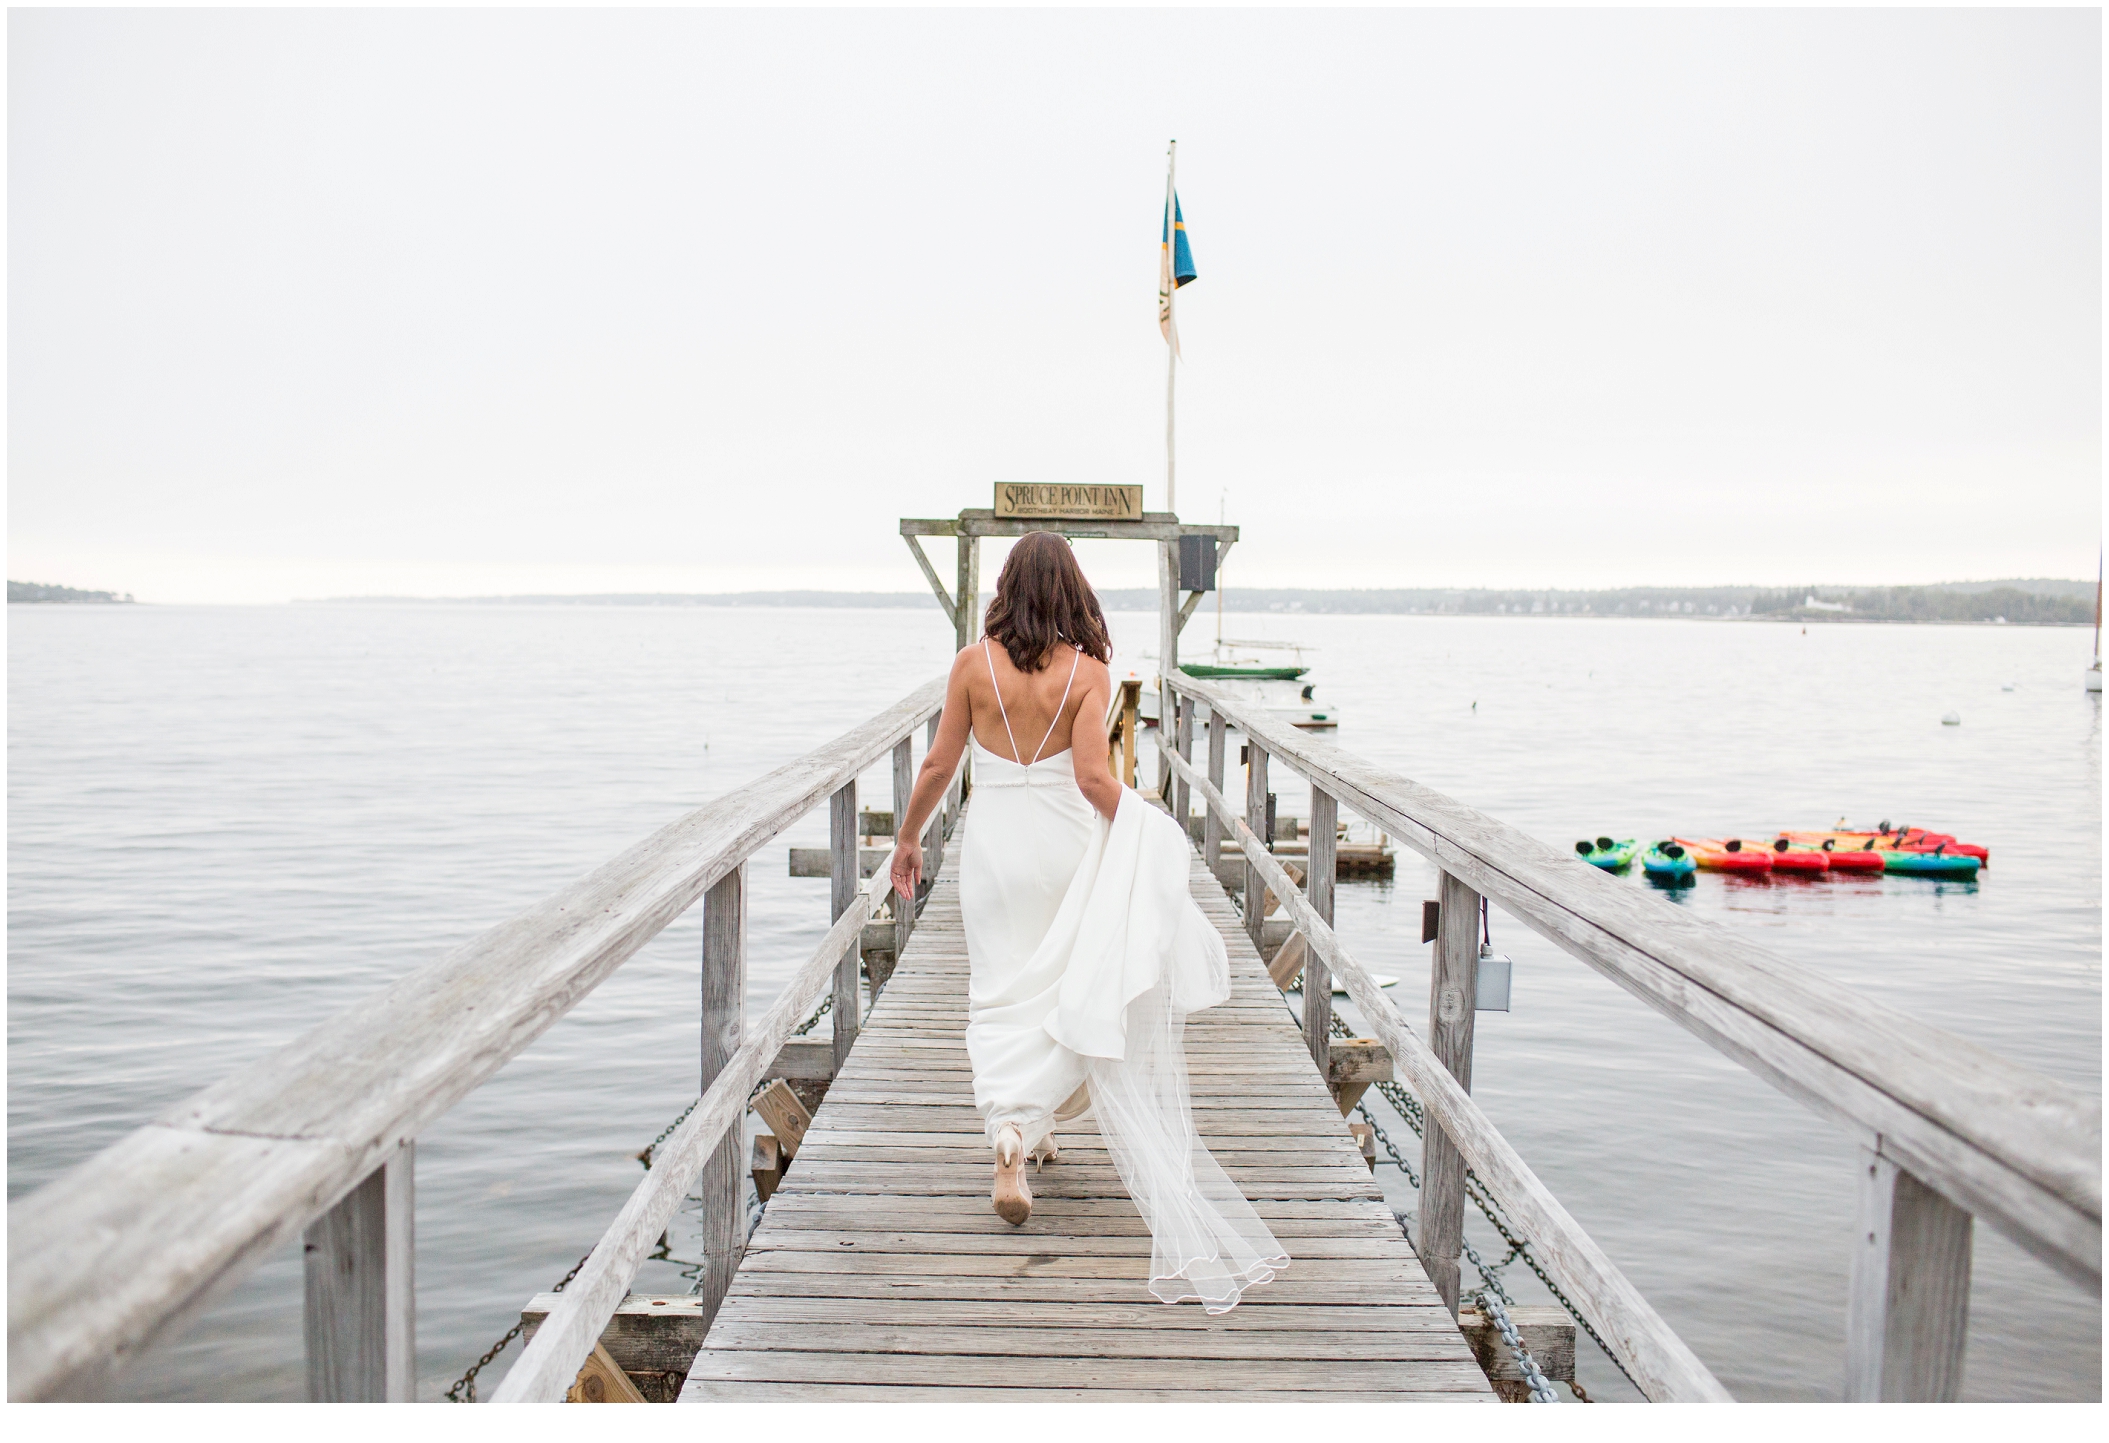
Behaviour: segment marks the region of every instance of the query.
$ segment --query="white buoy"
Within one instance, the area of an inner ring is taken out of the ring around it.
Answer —
[[[1943,716],[1941,720],[1943,726],[1957,726],[1961,725],[1961,719],[1958,713],[1951,711]]]

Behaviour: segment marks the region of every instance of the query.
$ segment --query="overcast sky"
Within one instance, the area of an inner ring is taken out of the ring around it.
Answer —
[[[896,519],[988,505],[995,479],[1142,483],[1162,507],[1164,352],[1153,313],[1165,143],[1173,136],[1200,279],[1181,292],[1180,510],[1246,528],[1226,578],[1267,585],[1540,585],[1917,580],[2093,572],[2101,505],[2101,35],[2094,11],[1019,13],[11,12],[9,16],[9,576],[187,601],[363,594],[921,587]],[[1144,548],[1092,548],[1102,584],[1150,580]]]

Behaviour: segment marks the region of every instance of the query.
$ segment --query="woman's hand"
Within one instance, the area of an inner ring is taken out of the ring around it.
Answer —
[[[912,905],[921,878],[923,862],[922,851],[913,838],[904,836],[897,844],[890,861],[890,876],[894,890]]]

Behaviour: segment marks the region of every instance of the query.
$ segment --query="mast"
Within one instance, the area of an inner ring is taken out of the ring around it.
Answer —
[[[1223,563],[1215,562],[1215,661],[1223,661]],[[2101,632],[2097,629],[2101,621],[2101,597],[2094,597],[2094,615],[2096,619],[2096,632],[2094,636],[2094,648],[2101,651]],[[1215,523],[1223,526],[1223,518],[1231,508],[1220,495],[1215,500]],[[2101,591],[2101,586],[2096,586],[2096,591]]]
[[[1175,442],[1175,387],[1178,350],[1174,308],[1177,288],[1177,243],[1175,170],[1176,166],[1176,140],[1172,140],[1169,147],[1166,209],[1164,215],[1164,244],[1163,277],[1165,314],[1167,326],[1168,364],[1166,403],[1166,509],[1176,515]]]

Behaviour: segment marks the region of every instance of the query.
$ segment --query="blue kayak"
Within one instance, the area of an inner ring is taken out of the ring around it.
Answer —
[[[1659,842],[1647,848],[1641,859],[1643,870],[1650,878],[1665,881],[1677,881],[1694,876],[1696,869],[1696,861],[1687,850],[1674,842]]]

